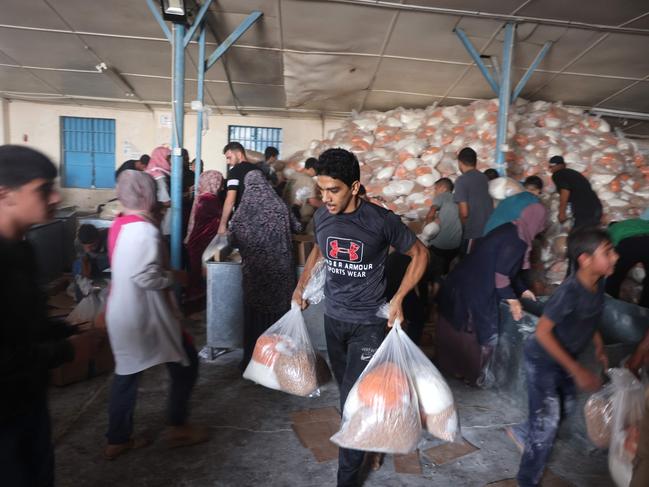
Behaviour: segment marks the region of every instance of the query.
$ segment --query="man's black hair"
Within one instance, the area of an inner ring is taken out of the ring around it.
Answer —
[[[544,190],[543,189],[543,181],[540,177],[536,176],[532,175],[534,176],[529,176],[525,179],[523,183],[524,187],[531,186],[538,189],[540,191]]]
[[[555,155],[550,158],[549,163],[551,165],[557,165],[564,164],[565,166],[565,161],[563,157],[560,155]]]
[[[454,185],[452,181],[448,178],[444,177],[437,180],[434,184],[436,187],[437,185],[444,186],[448,191],[449,192],[453,192],[454,188]]]
[[[317,158],[313,157],[309,157],[305,162],[304,168],[308,170],[309,169],[314,169],[317,173],[317,168],[319,163]]]
[[[578,266],[578,258],[583,254],[592,255],[600,245],[611,242],[609,234],[604,230],[597,227],[584,227],[575,230],[568,235],[567,248],[567,252],[569,257],[574,264]]]
[[[367,191],[364,185],[361,184],[359,188],[358,195],[359,196],[365,196],[367,193]]]
[[[266,148],[264,152],[264,157],[266,161],[272,157],[276,157],[276,159],[279,155],[279,151],[276,147],[270,146]]]
[[[92,244],[98,241],[99,237],[99,231],[94,225],[90,224],[84,224],[79,227],[78,232],[78,237],[79,241],[83,244]]]
[[[325,151],[319,156],[318,161],[317,174],[330,177],[341,181],[351,188],[353,183],[360,180],[360,169],[358,159],[352,152],[339,148],[333,148]]]
[[[484,171],[484,173],[490,181],[499,177],[500,177],[499,173],[494,169],[493,168],[489,168]]]
[[[51,180],[55,179],[57,175],[57,169],[49,158],[42,153],[28,147],[15,145],[4,145],[0,147],[0,185],[7,188],[14,189],[24,185],[35,179],[42,178],[42,179]]]
[[[475,167],[477,164],[477,154],[473,149],[469,147],[465,147],[459,152],[458,156],[458,160],[465,164],[465,165]]]
[[[140,162],[145,165],[149,165],[148,164],[150,160],[151,159],[149,155],[145,154],[143,154],[139,159]]]
[[[237,142],[228,142],[230,143],[226,144],[223,150],[223,154],[224,154],[228,151],[238,151],[245,155],[245,149],[241,143]]]

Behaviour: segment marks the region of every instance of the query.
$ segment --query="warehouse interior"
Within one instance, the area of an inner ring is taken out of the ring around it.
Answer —
[[[489,110],[494,119],[478,168],[494,167],[510,175],[514,142],[498,98],[510,100],[509,116],[523,119],[536,101],[549,113],[605,122],[613,145],[625,142],[619,172],[629,172],[632,183],[647,176],[649,152],[649,4],[644,0],[578,0],[572,3],[559,0],[155,0],[4,0],[0,25],[0,144],[26,145],[47,155],[59,169],[62,242],[52,242],[60,233],[34,237],[53,316],[64,316],[75,306],[64,293],[69,277],[76,227],[83,220],[97,224],[102,207],[115,197],[115,184],[70,184],[73,167],[66,159],[65,119],[114,120],[108,172],[164,144],[172,149],[171,207],[177,209],[181,159],[174,149],[184,147],[208,170],[227,171],[223,147],[233,139],[234,127],[279,130],[279,157],[291,171],[303,169],[305,159],[331,147],[357,148],[354,120],[385,122],[390,117],[432,120],[441,109]],[[183,324],[203,351],[199,376],[191,402],[192,420],[208,428],[211,441],[183,449],[166,449],[160,440],[169,378],[161,365],[145,373],[139,386],[135,428],[154,438],[153,445],[110,462],[102,457],[112,373],[97,362],[80,372],[62,371],[48,390],[58,486],[335,486],[337,449],[328,439],[337,429],[339,392],[334,381],[322,386],[319,397],[297,397],[243,380],[238,365],[242,355],[238,348],[211,342],[209,325],[239,290],[226,272],[211,278],[207,273],[207,309],[185,313]],[[496,367],[506,375],[513,366],[516,378],[493,389],[479,389],[447,376],[459,413],[463,441],[448,444],[425,432],[414,454],[387,456],[379,469],[367,468],[365,486],[515,486],[520,454],[503,430],[527,417],[521,350],[515,349]],[[591,445],[584,428],[583,405],[588,395],[579,394],[580,412],[563,425],[541,486],[603,487],[616,485],[609,474],[606,450]],[[646,309],[624,303],[605,316],[610,330],[624,321],[624,339],[607,342],[607,350],[618,362],[630,353],[649,323]],[[408,194],[385,198],[377,171],[387,162],[364,155],[368,193],[410,220],[421,220],[430,193],[403,206]],[[629,186],[628,196],[610,203],[616,214],[636,218],[649,200],[648,188]],[[528,308],[519,331],[508,331],[516,344],[532,332],[539,316]],[[161,10],[169,2],[184,5],[186,19],[179,24],[162,19]],[[180,217],[173,216],[171,242],[172,267],[180,263]],[[435,356],[435,328],[426,328],[425,353]],[[547,270],[562,279],[566,268],[553,268],[554,258],[543,261]],[[316,331],[313,345],[326,355],[323,331]],[[322,328],[321,307],[306,318]],[[369,128],[357,136],[379,140],[378,132]],[[263,153],[263,147],[249,140],[248,149]],[[515,176],[538,174],[527,166]],[[309,247],[298,243],[301,260]],[[210,291],[222,294],[210,305]]]

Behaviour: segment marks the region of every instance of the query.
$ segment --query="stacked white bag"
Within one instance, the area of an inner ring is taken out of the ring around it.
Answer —
[[[292,155],[286,169],[295,170],[309,157],[316,157],[326,149],[340,147],[354,151],[361,165],[361,181],[366,187],[369,196],[400,215],[413,220],[423,220],[434,198],[433,182],[442,176],[456,178],[458,174],[456,155],[461,148],[469,145],[477,152],[480,171],[493,166],[496,135],[497,100],[480,100],[465,106],[430,107],[423,109],[396,108],[387,112],[370,111],[354,114],[336,130],[330,132],[325,140],[312,142],[308,149]],[[552,207],[551,216],[555,222],[548,233],[548,241],[543,253],[544,263],[550,283],[565,276],[564,258],[555,251],[554,239],[563,237],[567,228],[556,223],[558,198],[547,170],[547,162],[552,155],[563,155],[569,166],[584,173],[588,177],[603,203],[605,214],[612,222],[635,217],[649,205],[649,166],[633,142],[613,133],[605,120],[585,113],[580,109],[564,107],[561,103],[519,101],[510,112],[508,130],[507,175],[514,180],[521,180],[530,175],[538,175],[544,180],[547,204]]]

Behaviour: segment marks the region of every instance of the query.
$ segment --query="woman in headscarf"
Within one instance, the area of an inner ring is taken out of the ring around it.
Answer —
[[[440,316],[437,329],[438,359],[441,368],[479,386],[488,387],[493,384],[493,377],[489,372],[489,366],[498,342],[499,304],[502,299],[508,301],[513,318],[518,321],[522,316],[522,308],[518,296],[536,299],[521,278],[519,272],[530,267],[530,255],[534,238],[546,228],[547,210],[541,203],[535,203],[526,207],[514,222],[501,225],[479,240],[474,251],[459,263],[449,274],[438,293],[439,311]]]
[[[154,180],[156,184],[156,195],[159,206],[156,210],[158,213],[155,217],[161,220],[160,226],[163,235],[168,236],[171,232],[171,212],[167,209],[171,206],[170,189],[170,179],[171,171],[170,158],[171,152],[169,148],[165,146],[159,146],[152,151],[150,160],[147,166],[146,171]]]
[[[274,190],[261,171],[251,171],[245,177],[245,189],[240,204],[231,221],[232,244],[240,250],[242,261],[243,292],[244,310],[244,355],[241,365],[244,369],[250,360],[256,341],[264,331],[290,309],[291,296],[296,284],[296,273],[293,259],[291,233],[301,231],[301,225],[283,201]]]
[[[173,283],[186,281],[186,273],[169,271],[160,233],[152,215],[156,202],[156,183],[147,173],[127,169],[119,176],[116,195],[126,210],[114,222],[109,231],[108,246],[112,277],[106,312],[106,324],[115,361],[115,373],[109,399],[109,423],[107,435],[108,444],[103,452],[106,459],[113,459],[128,450],[147,445],[146,440],[133,437],[133,416],[136,399],[138,378],[141,372],[156,365],[166,363],[171,381],[169,397],[167,442],[174,447],[206,441],[208,435],[203,430],[187,425],[189,399],[198,374],[198,359],[191,337],[182,329],[171,289]]]
[[[187,291],[188,301],[199,299],[205,296],[205,284],[202,272],[202,254],[208,245],[217,233],[220,223],[224,200],[223,184],[224,178],[221,172],[214,170],[209,170],[201,174],[197,191],[189,218],[187,237],[185,241],[189,258],[189,285]]]

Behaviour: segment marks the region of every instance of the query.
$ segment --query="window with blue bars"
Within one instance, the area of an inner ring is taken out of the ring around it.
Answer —
[[[282,128],[259,127],[249,126],[229,125],[229,129],[228,142],[238,142],[242,144],[245,149],[257,151],[263,153],[268,146],[276,147],[281,154],[282,136]]]
[[[62,175],[62,186],[72,188],[115,188],[115,119],[107,119],[72,117],[61,117],[61,140],[63,168]]]

